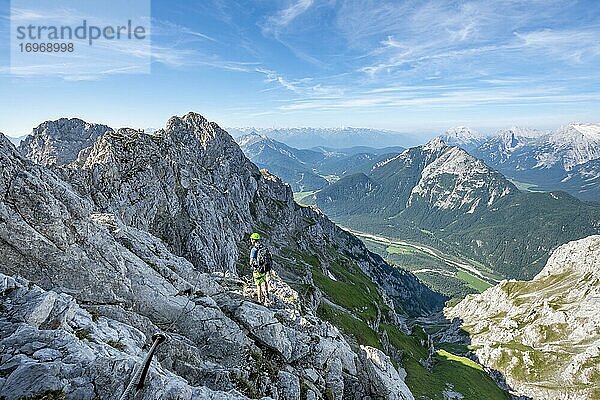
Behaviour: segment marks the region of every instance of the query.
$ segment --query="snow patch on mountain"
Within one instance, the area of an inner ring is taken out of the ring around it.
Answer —
[[[562,127],[547,138],[552,147],[552,153],[560,157],[563,166],[566,171],[570,171],[574,166],[586,163],[588,161],[600,158],[600,124],[572,124]]]
[[[539,130],[528,128],[514,127],[498,131],[475,146],[470,143],[457,145],[513,180],[533,185],[540,191],[563,190],[584,200],[598,201],[600,190],[600,185],[583,187],[579,183],[600,177],[594,173],[599,170],[596,166],[587,164],[600,159],[600,124],[588,123],[574,123],[561,127],[553,132]]]
[[[570,127],[593,140],[600,140],[600,124],[586,123],[579,123],[577,124],[571,124]]]
[[[453,146],[471,146],[480,142],[484,140],[485,135],[473,129],[469,128],[465,126],[460,126],[456,127],[450,128],[440,137],[446,144]]]

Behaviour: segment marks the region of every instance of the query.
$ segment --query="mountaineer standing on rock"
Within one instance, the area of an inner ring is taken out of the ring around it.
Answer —
[[[252,247],[250,254],[250,265],[253,270],[253,275],[254,281],[257,287],[258,297],[258,301],[261,303],[265,303],[269,296],[268,289],[268,283],[267,276],[270,272],[272,268],[272,257],[271,253],[267,247],[260,243],[261,238],[260,234],[255,232],[250,236]],[[264,283],[264,297],[262,289]]]

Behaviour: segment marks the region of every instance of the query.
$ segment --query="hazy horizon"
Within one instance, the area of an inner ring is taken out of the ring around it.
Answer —
[[[385,131],[391,134],[406,134],[419,136],[423,135],[426,138],[432,138],[443,133],[449,129],[462,126],[467,127],[488,136],[502,130],[516,127],[536,129],[544,131],[554,131],[565,125],[583,123],[599,124],[600,122],[592,120],[586,121],[579,120],[577,121],[573,120],[556,125],[526,125],[507,122],[506,124],[493,126],[477,126],[466,123],[458,124],[435,128],[425,129],[391,128],[383,128],[365,125],[363,126],[347,125],[329,126],[312,126],[308,125],[300,126],[254,126],[250,125],[242,126],[236,126],[226,125],[216,121],[224,130],[232,129],[241,130],[245,129],[268,130],[307,129],[343,129],[350,128],[375,130],[384,132]],[[77,116],[68,115],[54,118],[49,118],[32,124],[28,131],[22,133],[16,132],[11,133],[0,130],[1,133],[10,138],[20,138],[31,134],[32,130],[44,122],[56,120],[60,118],[78,118],[89,123],[101,124],[106,125],[114,129],[124,128],[147,129],[157,130],[163,128],[166,123],[168,118],[160,126],[136,126],[132,124],[114,125],[107,121],[101,121],[91,120]],[[200,112],[198,112],[212,122],[213,120]],[[180,116],[185,114],[176,114]]]

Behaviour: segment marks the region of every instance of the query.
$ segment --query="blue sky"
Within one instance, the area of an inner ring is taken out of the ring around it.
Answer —
[[[0,0],[1,17],[0,36],[0,131],[15,136],[27,133],[43,120],[74,116],[116,127],[162,127],[169,116],[194,110],[225,126],[285,127],[290,126],[352,126],[382,128],[408,132],[436,133],[450,126],[468,125],[485,131],[517,124],[548,129],[573,121],[600,122],[600,1],[330,1],[308,0],[263,1],[152,1],[152,65],[150,74],[125,74],[113,71],[81,76],[9,75],[9,1]]]

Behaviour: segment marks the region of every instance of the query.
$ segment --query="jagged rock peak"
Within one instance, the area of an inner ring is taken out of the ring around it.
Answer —
[[[163,135],[166,133],[172,136],[176,140],[181,140],[186,141],[190,139],[190,135],[197,138],[205,149],[209,142],[215,139],[217,143],[228,144],[234,142],[233,138],[223,129],[217,123],[209,121],[199,113],[189,112],[182,117],[176,116],[171,117],[168,121],[165,128],[160,130],[155,133],[157,135]]]
[[[126,128],[105,134],[73,164],[64,170],[66,178],[77,190],[91,199],[99,210],[117,214],[129,225],[151,232],[167,243],[175,254],[186,257],[200,269],[233,271],[238,254],[237,243],[245,231],[251,230],[252,215],[250,208],[257,190],[277,190],[264,187],[258,169],[244,155],[231,136],[217,125],[194,113],[189,113],[182,117],[171,117],[163,129],[150,134]],[[293,205],[293,195],[285,192],[282,196],[286,205]],[[207,235],[204,226],[215,226],[214,235]],[[224,221],[220,215],[228,215]]]
[[[177,128],[178,126],[183,125],[189,127],[201,129],[204,126],[209,123],[207,119],[198,113],[193,112],[189,112],[182,117],[174,116],[169,119],[167,123],[167,129],[173,130]]]
[[[440,137],[435,137],[424,145],[423,146],[423,150],[436,151],[442,150],[448,146],[444,140]]]
[[[553,136],[556,137],[570,138],[575,137],[581,137],[586,138],[590,140],[600,140],[600,124],[596,123],[572,123],[560,127]]]
[[[78,118],[61,118],[57,120],[44,122],[37,127],[33,129],[32,133],[24,140],[20,144],[19,149],[20,153],[37,163],[49,166],[66,164],[76,160],[80,151],[92,145],[101,136],[107,132],[112,131],[112,128],[101,124],[89,123]]]
[[[17,151],[15,147],[12,143],[4,134],[0,132],[0,154],[5,155],[5,154],[14,157],[20,158],[20,154]]]
[[[444,133],[439,137],[446,142],[449,146],[466,146],[475,145],[483,140],[485,137],[482,133],[465,126],[460,126],[456,127],[450,128]]]

